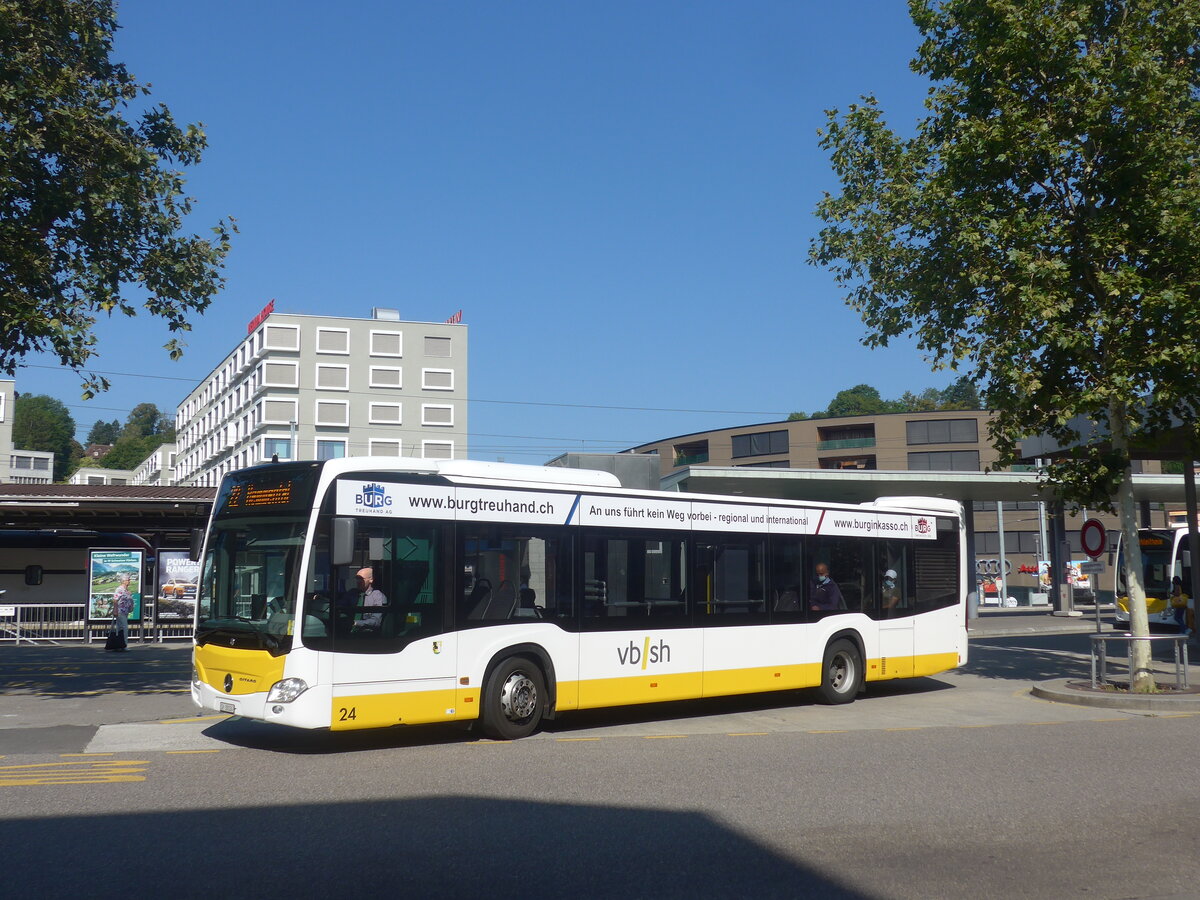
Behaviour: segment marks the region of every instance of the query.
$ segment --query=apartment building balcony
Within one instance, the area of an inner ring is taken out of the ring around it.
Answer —
[[[838,450],[853,449],[872,448],[876,446],[876,439],[873,437],[862,437],[858,438],[845,438],[825,440],[819,441],[817,447],[819,452]]]

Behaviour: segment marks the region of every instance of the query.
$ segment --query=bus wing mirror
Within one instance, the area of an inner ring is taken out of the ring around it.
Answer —
[[[1183,550],[1181,554],[1181,558],[1182,566],[1190,569],[1191,565],[1191,555],[1189,550]]]
[[[334,517],[332,521],[332,537],[330,559],[330,566],[339,566],[348,565],[353,562],[356,539],[356,519],[349,517]]]
[[[203,545],[204,533],[203,529],[192,529],[190,533],[189,550],[189,559],[197,562],[200,558]]]

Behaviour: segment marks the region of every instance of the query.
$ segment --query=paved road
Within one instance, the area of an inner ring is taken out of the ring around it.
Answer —
[[[530,739],[512,743],[479,741],[459,727],[346,734],[299,733],[235,719],[196,716],[185,693],[189,669],[187,648],[137,647],[120,659],[97,652],[0,649],[0,785],[0,872],[23,895],[124,897],[130,894],[309,896],[333,892],[366,896],[521,897],[833,897],[860,898],[1015,897],[1200,897],[1200,779],[1190,776],[1200,744],[1200,715],[1147,715],[1049,703],[1028,696],[1031,681],[1087,673],[1086,637],[1078,635],[974,637],[970,666],[938,677],[875,686],[854,705],[829,708],[798,694],[576,714]],[[58,673],[38,670],[48,658],[77,668]],[[129,863],[113,876],[114,851]]]

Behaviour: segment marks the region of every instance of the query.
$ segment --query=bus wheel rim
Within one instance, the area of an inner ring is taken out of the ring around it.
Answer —
[[[835,691],[840,693],[845,691],[853,679],[853,663],[845,653],[837,653],[831,661],[829,673],[830,685]]]
[[[517,722],[527,719],[534,714],[537,704],[537,693],[535,684],[528,676],[521,672],[516,672],[509,676],[502,688],[500,700],[502,710],[506,718],[512,721]]]

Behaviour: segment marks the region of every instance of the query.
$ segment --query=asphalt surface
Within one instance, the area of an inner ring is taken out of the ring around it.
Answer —
[[[0,649],[0,848],[0,883],[20,896],[125,898],[136,893],[194,896],[685,897],[978,898],[1196,898],[1200,887],[1192,861],[1200,857],[1200,780],[1189,776],[1200,735],[1200,714],[1106,710],[1038,700],[1030,686],[1050,678],[1087,677],[1088,634],[1044,615],[1033,633],[1027,617],[1007,615],[973,631],[969,665],[937,677],[880,683],[849,706],[821,707],[806,692],[606,710],[565,716],[527,741],[484,742],[462,727],[395,729],[358,733],[298,732],[233,718],[197,715],[186,692],[191,669],[187,645],[134,645],[122,656],[87,647]]]

